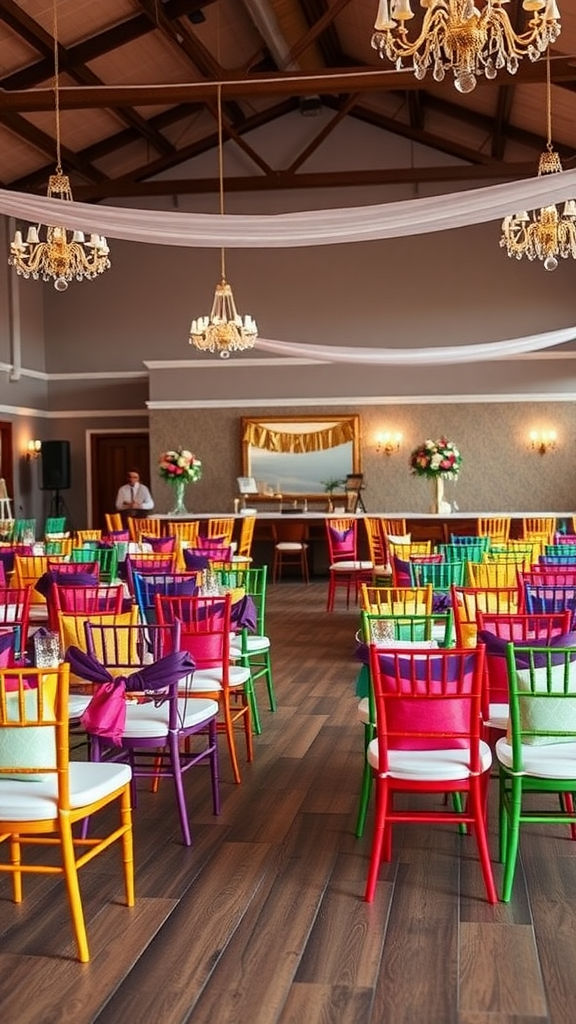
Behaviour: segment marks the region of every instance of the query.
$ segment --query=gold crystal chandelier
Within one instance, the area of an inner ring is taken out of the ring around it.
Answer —
[[[516,73],[520,58],[527,56],[535,62],[560,35],[560,14],[556,0],[523,0],[521,7],[532,15],[523,33],[516,33],[503,6],[510,0],[486,0],[483,9],[479,11],[479,0],[455,0],[419,0],[424,11],[420,33],[413,41],[409,41],[406,23],[414,17],[409,0],[380,0],[371,44],[381,58],[387,57],[401,71],[404,59],[411,59],[414,76],[421,81],[431,67],[435,82],[443,81],[447,69],[453,72],[455,88],[462,93],[471,92],[476,86],[476,79],[483,74],[489,79],[494,79],[498,71],[505,68],[511,74]]]
[[[249,314],[242,318],[237,311],[232,290],[226,279],[225,258],[225,248],[221,247],[221,280],[216,287],[210,316],[203,316],[192,320],[189,339],[189,343],[200,350],[219,353],[221,358],[228,358],[233,351],[242,351],[253,347],[257,338],[257,324]],[[217,92],[218,114],[218,147],[220,214],[224,214],[223,156],[221,87],[219,83]]]
[[[106,238],[97,234],[91,234],[87,242],[82,231],[71,232],[70,239],[65,226],[47,226],[45,241],[40,236],[41,224],[29,227],[25,241],[21,231],[16,231],[10,247],[9,265],[13,266],[18,274],[26,278],[48,280],[53,279],[56,290],[65,291],[72,280],[92,279],[110,268],[109,249]],[[56,0],[53,2],[54,81],[56,130],[56,172],[49,177],[47,197],[71,202],[73,198],[69,177],[62,172],[61,159],[60,113],[59,100],[59,74]]]
[[[525,256],[531,261],[538,259],[543,261],[544,268],[550,272],[558,267],[558,258],[576,258],[576,200],[570,199],[563,204],[562,213],[556,205],[549,205],[530,213],[522,211],[512,216],[505,217],[502,223],[502,235],[499,246],[506,249],[508,256],[520,259]],[[550,61],[548,53],[547,60],[547,145],[539,160],[538,176],[555,173],[562,173],[563,169],[558,153],[554,151],[552,146]]]

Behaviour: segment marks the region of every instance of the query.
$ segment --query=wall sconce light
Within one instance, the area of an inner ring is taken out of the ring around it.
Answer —
[[[532,430],[529,435],[531,449],[538,451],[542,456],[549,450],[556,449],[557,435],[555,430]]]
[[[402,440],[402,433],[398,432],[391,432],[387,431],[377,435],[376,440],[376,453],[383,453],[389,456],[394,452],[399,451]]]
[[[28,441],[25,453],[25,457],[27,461],[35,460],[41,453],[41,441],[37,439],[32,439]]]

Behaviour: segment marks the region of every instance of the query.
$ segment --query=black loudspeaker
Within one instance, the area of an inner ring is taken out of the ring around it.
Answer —
[[[70,478],[70,442],[66,440],[50,440],[42,442],[41,454],[42,460],[42,490],[55,491],[69,489],[71,485]]]

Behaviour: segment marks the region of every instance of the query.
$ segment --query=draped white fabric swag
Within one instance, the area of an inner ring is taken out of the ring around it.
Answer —
[[[270,248],[329,245],[413,235],[457,228],[501,218],[514,212],[559,202],[576,196],[576,169],[556,174],[460,192],[385,204],[271,215],[199,214],[99,206],[0,190],[0,214],[41,224],[62,224],[66,227],[144,243],[191,247]],[[260,349],[282,355],[328,361],[398,365],[432,365],[493,359],[535,351],[575,340],[576,328],[571,328],[518,339],[466,346],[409,350],[349,348],[292,343],[262,339],[256,343]]]

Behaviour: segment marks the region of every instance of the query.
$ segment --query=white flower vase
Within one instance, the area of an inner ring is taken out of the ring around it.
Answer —
[[[172,485],[174,489],[175,498],[174,507],[170,510],[169,515],[184,515],[188,513],[188,510],[186,509],[184,499],[187,482],[183,480],[179,479],[174,481]]]
[[[451,511],[451,504],[444,499],[444,478],[440,473],[431,478],[433,491],[433,498],[431,510],[433,514],[449,514]]]

